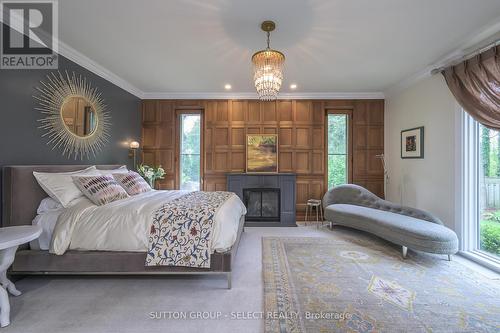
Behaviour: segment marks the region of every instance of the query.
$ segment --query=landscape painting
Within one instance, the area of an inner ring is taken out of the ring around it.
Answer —
[[[249,134],[247,137],[247,143],[246,147],[247,155],[246,171],[250,173],[274,173],[278,172],[278,136],[274,134],[260,135],[262,134]]]

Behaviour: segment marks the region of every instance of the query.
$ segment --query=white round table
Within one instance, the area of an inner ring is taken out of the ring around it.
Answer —
[[[21,292],[16,289],[14,284],[7,278],[6,273],[11,264],[13,263],[18,246],[31,241],[39,237],[42,231],[42,229],[38,226],[27,226],[17,226],[0,228],[0,311],[0,326],[3,327],[10,325],[10,305],[7,291],[16,296],[21,295]]]

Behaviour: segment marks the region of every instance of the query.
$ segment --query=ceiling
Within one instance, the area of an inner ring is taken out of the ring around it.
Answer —
[[[148,1],[126,0],[65,0],[59,2],[59,37],[62,42],[144,93],[225,93],[224,84],[230,83],[234,92],[253,92],[250,58],[254,52],[265,47],[265,35],[260,29],[260,23],[268,18],[276,22],[277,28],[271,35],[271,46],[286,54],[285,77],[282,93],[290,92],[289,84],[298,84],[297,92],[307,93],[362,92],[382,92],[415,73],[425,68],[462,45],[465,39],[500,22],[500,1],[496,0],[375,0],[195,0],[173,1],[152,0]]]

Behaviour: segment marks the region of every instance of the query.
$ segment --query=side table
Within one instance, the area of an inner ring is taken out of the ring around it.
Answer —
[[[317,228],[319,227],[319,223],[321,219],[321,226],[323,226],[323,221],[324,221],[322,209],[322,201],[317,199],[309,199],[306,204],[305,222],[305,226],[311,217],[313,210],[316,210],[316,218]]]
[[[41,227],[37,226],[27,226],[16,226],[0,228],[0,311],[0,326],[3,327],[10,325],[10,305],[7,291],[14,296],[18,296],[22,294],[7,277],[7,271],[11,264],[13,263],[18,246],[31,241],[39,237],[42,231]]]

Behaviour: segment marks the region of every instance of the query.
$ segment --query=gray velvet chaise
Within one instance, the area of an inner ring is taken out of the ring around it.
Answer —
[[[335,187],[326,193],[323,198],[323,205],[326,219],[332,226],[336,224],[345,226],[365,231],[402,246],[402,254],[405,259],[408,248],[431,253],[448,255],[448,260],[452,260],[450,256],[458,251],[458,238],[454,231],[444,226],[441,221],[430,213],[422,210],[403,206],[381,199],[364,188],[356,185],[349,184]]]

